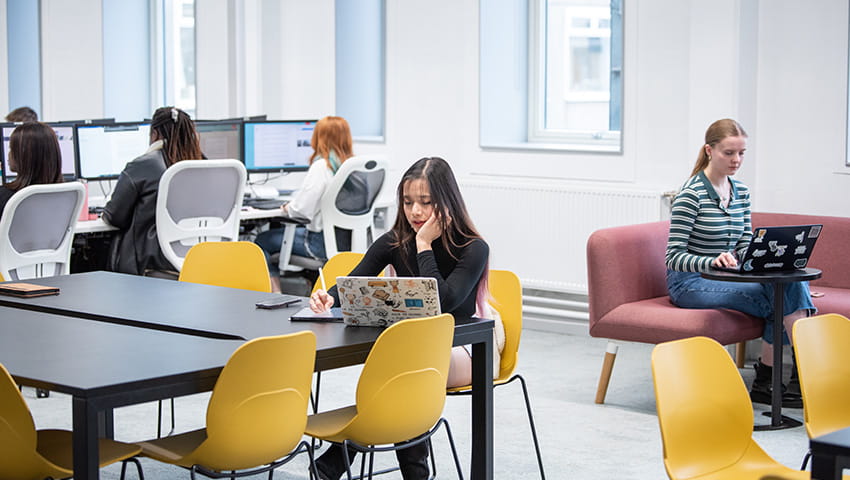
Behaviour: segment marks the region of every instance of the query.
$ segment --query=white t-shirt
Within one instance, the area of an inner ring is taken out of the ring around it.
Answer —
[[[321,212],[321,199],[334,174],[328,166],[328,162],[322,158],[317,158],[311,165],[301,186],[287,206],[288,216],[311,222],[306,227],[309,231],[320,232],[324,229]]]

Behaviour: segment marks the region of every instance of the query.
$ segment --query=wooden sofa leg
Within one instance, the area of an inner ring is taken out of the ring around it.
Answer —
[[[613,342],[609,341],[607,345],[597,389],[595,403],[603,405],[614,364],[614,363],[618,349],[618,346]]]
[[[738,369],[744,368],[746,360],[746,341],[736,343],[736,364]]]

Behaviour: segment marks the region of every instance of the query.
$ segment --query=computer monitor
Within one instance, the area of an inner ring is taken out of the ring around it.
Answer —
[[[76,179],[75,166],[74,131],[74,125],[69,123],[59,122],[47,124],[55,130],[59,143],[62,164],[61,170],[64,180],[72,180]],[[4,184],[12,182],[16,177],[16,173],[9,170],[9,146],[11,134],[19,124],[2,124],[2,131],[3,143],[1,156],[2,158],[2,180]]]
[[[211,121],[201,120],[195,121],[195,128],[199,136],[201,151],[207,159],[237,159],[242,161],[242,120],[233,120]]]
[[[85,124],[111,124],[115,123],[115,117],[111,118],[102,118],[90,119],[68,120],[64,120],[60,123]]]
[[[310,143],[316,120],[302,120],[298,121],[247,121],[243,123],[243,158],[247,171],[252,173],[294,171],[303,171],[308,169],[313,150]]]
[[[140,122],[128,122],[108,125],[86,124],[75,124],[75,147],[77,162],[77,172],[79,177],[92,180],[117,178],[128,162],[144,154],[148,149],[150,142],[150,123]]]

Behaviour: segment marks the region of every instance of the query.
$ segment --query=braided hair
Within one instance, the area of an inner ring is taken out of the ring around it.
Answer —
[[[198,137],[193,122],[187,113],[176,107],[169,106],[157,109],[154,113],[151,123],[151,131],[156,133],[157,137],[163,140],[163,154],[167,167],[183,160],[203,158]]]

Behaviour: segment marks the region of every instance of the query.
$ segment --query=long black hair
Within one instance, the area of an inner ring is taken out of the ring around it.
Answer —
[[[52,127],[40,122],[29,122],[17,126],[11,135],[9,145],[10,163],[15,164],[16,179],[5,186],[9,189],[15,191],[30,185],[59,183],[63,182],[61,152],[57,136]]]
[[[401,249],[404,260],[408,258],[416,233],[408,221],[403,209],[404,195],[404,188],[407,183],[417,180],[426,180],[429,189],[431,202],[434,206],[436,218],[443,232],[440,239],[443,247],[455,259],[454,250],[482,238],[472,222],[451,167],[445,160],[439,157],[425,157],[414,163],[404,174],[397,189],[398,212],[392,230],[395,234],[395,239],[391,246]],[[483,312],[483,307],[489,299],[489,261],[483,273],[477,289],[476,304],[479,310]]]
[[[203,158],[199,142],[199,138],[192,121],[188,114],[175,107],[168,106],[159,108],[155,111],[151,121],[151,130],[157,134],[159,138],[164,141],[163,150],[166,166],[170,166],[182,160],[197,159]]]

